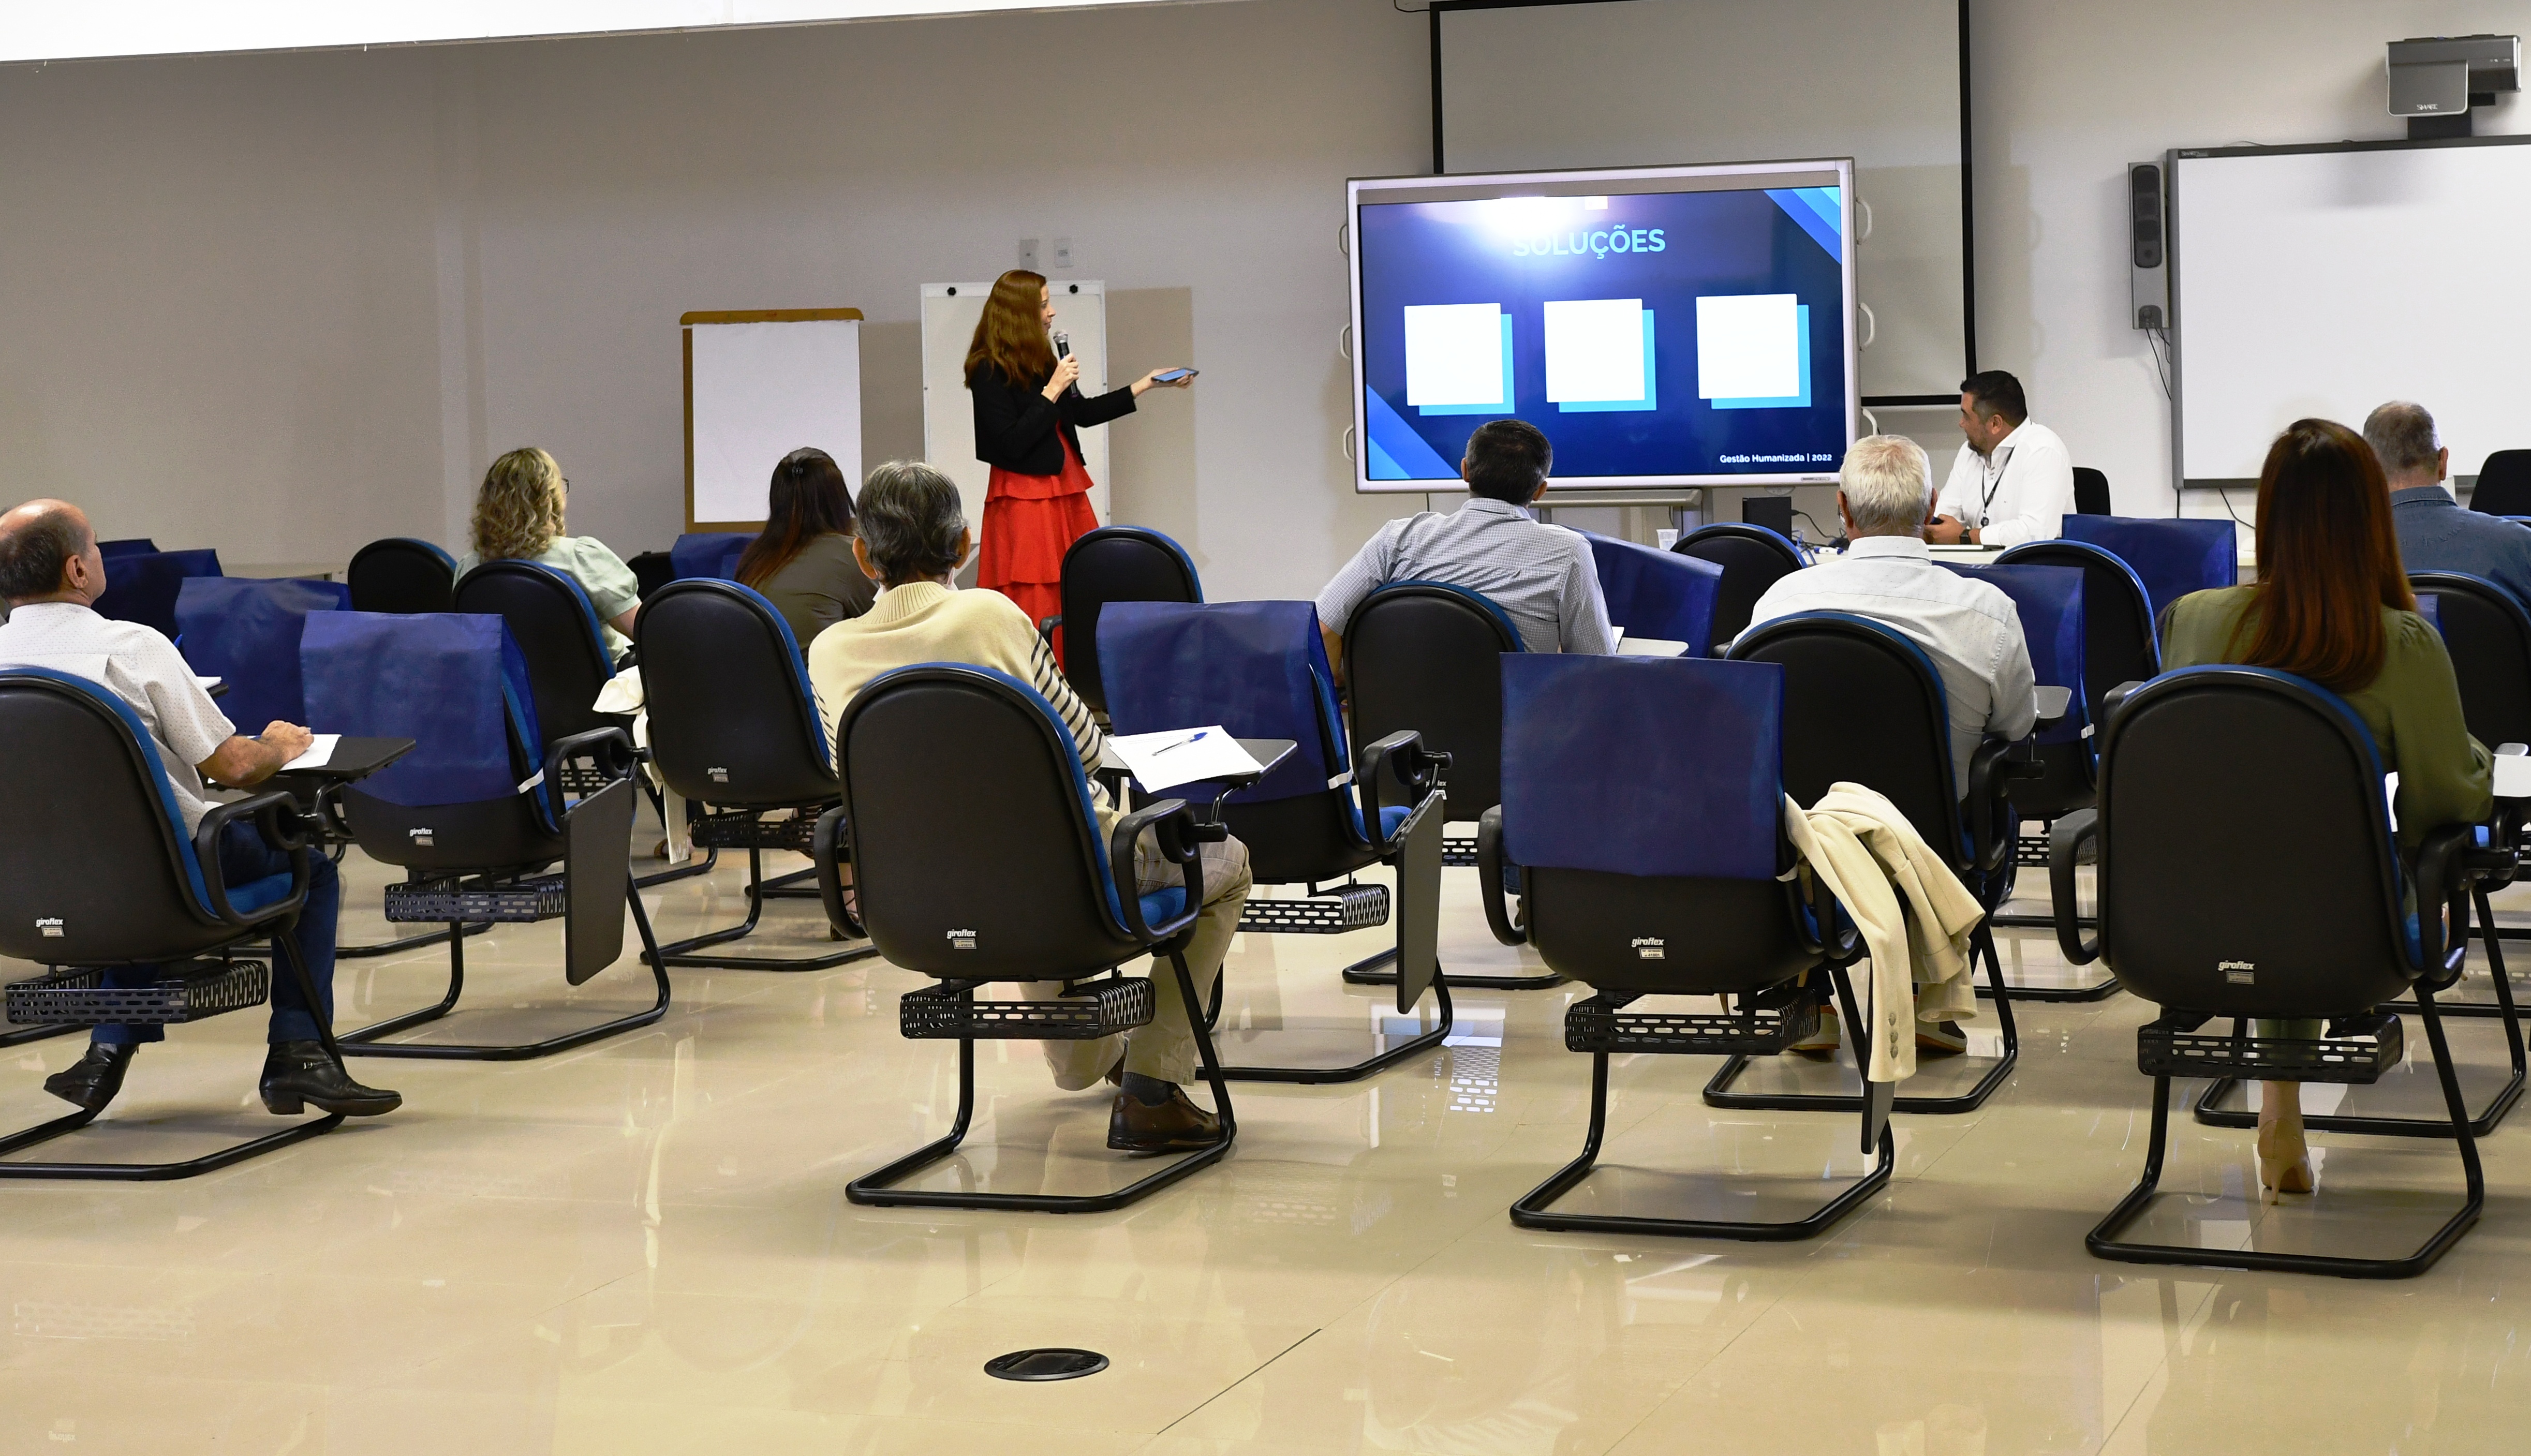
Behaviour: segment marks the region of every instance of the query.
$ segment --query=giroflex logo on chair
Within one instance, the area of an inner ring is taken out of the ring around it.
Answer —
[[[2219,969],[2228,984],[2254,984],[2255,963],[2247,961],[2227,961],[2219,962]]]

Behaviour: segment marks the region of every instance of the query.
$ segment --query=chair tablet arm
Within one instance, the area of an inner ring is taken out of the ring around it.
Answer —
[[[853,938],[868,938],[867,929],[852,912],[840,876],[840,867],[845,859],[845,811],[839,806],[825,812],[814,826],[813,857],[820,898],[831,925]]]
[[[1489,927],[1499,943],[1516,947],[1527,942],[1526,926],[1515,924],[1504,903],[1501,843],[1501,807],[1497,805],[1488,809],[1479,820],[1478,854],[1480,876],[1479,889]]]
[[[305,900],[309,874],[308,840],[304,830],[303,812],[295,798],[286,792],[270,791],[211,807],[198,825],[193,840],[212,912],[223,923],[243,928],[269,921],[284,910],[295,911]],[[252,819],[266,845],[289,854],[293,887],[291,896],[252,918],[239,914],[230,903],[220,867],[219,842],[227,826],[241,819]]]
[[[2060,952],[2071,965],[2087,965],[2100,958],[2102,931],[2086,942],[2081,935],[2077,915],[2076,866],[2082,862],[2084,847],[2098,840],[2098,808],[2086,808],[2056,818],[2051,826],[2050,872],[2053,911]]]
[[[2458,980],[2466,953],[2470,927],[2470,890],[2480,874],[2468,862],[2478,850],[2478,825],[2462,823],[2442,825],[2430,832],[2418,850],[2412,871],[2418,902],[2421,983],[2430,990],[2442,990]],[[2428,914],[2430,907],[2438,908],[2440,913]]]
[[[1419,730],[1398,730],[1362,749],[1357,765],[1356,783],[1366,810],[1366,825],[1379,854],[1385,858],[1398,847],[1381,829],[1382,812],[1386,805],[1384,786],[1391,776],[1406,792],[1405,805],[1411,806],[1437,786],[1437,765],[1424,748]]]
[[[1179,933],[1191,924],[1204,905],[1198,825],[1185,800],[1161,799],[1119,819],[1110,835],[1109,871],[1118,889],[1117,898],[1127,931],[1146,945],[1155,945]],[[1151,832],[1160,856],[1183,868],[1186,898],[1181,915],[1156,927],[1144,922],[1134,869],[1136,844],[1147,830]]]

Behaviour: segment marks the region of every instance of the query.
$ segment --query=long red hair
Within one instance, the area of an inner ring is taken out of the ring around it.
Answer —
[[[2256,551],[2261,581],[2254,588],[2253,607],[2234,630],[2236,661],[2295,673],[2337,692],[2359,691],[2379,677],[2387,647],[2381,608],[2415,609],[2392,524],[2386,476],[2373,451],[2356,431],[2334,421],[2304,418],[2278,436],[2265,461],[2257,497]]]
[[[1014,384],[1026,385],[1050,375],[1056,363],[1042,318],[1045,277],[1030,270],[1014,269],[999,276],[986,301],[963,367],[970,388],[986,368],[996,369]]]

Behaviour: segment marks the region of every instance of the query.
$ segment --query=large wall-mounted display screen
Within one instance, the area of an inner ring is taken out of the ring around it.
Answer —
[[[1539,425],[1553,443],[1555,486],[1602,488],[1830,481],[1857,423],[1850,160],[1358,181],[1349,184],[1357,432],[1356,487],[1365,492],[1451,488],[1469,434],[1490,419],[1518,418]]]

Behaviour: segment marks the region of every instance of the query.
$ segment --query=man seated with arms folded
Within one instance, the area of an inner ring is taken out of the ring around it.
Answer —
[[[2060,536],[2062,517],[2075,511],[2071,458],[2061,438],[2044,425],[2028,420],[2025,394],[2019,381],[2007,371],[1981,371],[1962,382],[1960,425],[1968,446],[1958,454],[1924,536],[1935,544],[1969,543],[1999,547]]]
[[[1104,737],[1022,609],[997,590],[955,590],[951,579],[974,545],[956,487],[944,475],[923,462],[890,462],[872,472],[860,496],[853,549],[861,569],[882,588],[868,610],[820,632],[809,651],[810,675],[830,741],[852,697],[890,669],[929,662],[959,662],[996,669],[1033,686],[1069,730],[1086,773],[1098,764]],[[1121,1088],[1111,1106],[1109,1148],[1150,1153],[1198,1148],[1218,1140],[1218,1118],[1189,1101],[1182,1088],[1199,1074],[1192,1024],[1173,976],[1153,975],[1154,1019],[1126,1040],[1042,1042],[1057,1087],[1084,1091],[1103,1078]],[[1232,838],[1201,846],[1204,901],[1186,959],[1200,997],[1209,997],[1252,886],[1247,849]],[[1139,893],[1182,883],[1183,870],[1138,846],[1134,873]],[[1121,815],[1095,775],[1089,790],[1102,842]],[[1061,990],[1056,982],[1036,982],[1028,994],[1049,998]]]
[[[2454,572],[2490,580],[2531,607],[2531,532],[2516,522],[2461,508],[2447,484],[2448,450],[2440,445],[2433,417],[2419,404],[2392,401],[2378,408],[2365,420],[2363,435],[2387,477],[2398,550],[2405,572]]]
[[[47,667],[97,681],[132,707],[155,744],[189,835],[207,812],[205,781],[241,790],[262,782],[312,744],[308,728],[275,721],[257,738],[242,738],[203,691],[171,641],[147,626],[105,619],[91,608],[106,585],[96,534],[84,514],[67,502],[38,499],[0,515],[0,593],[9,600],[10,618],[0,629],[0,667]],[[258,1086],[266,1106],[308,1103],[350,1116],[381,1115],[401,1105],[399,1093],[358,1085],[319,1038],[317,1016],[330,1018],[339,888],[336,868],[325,856],[311,854],[309,893],[293,931],[299,954],[325,1004],[309,1008],[294,977],[272,977],[269,1051]],[[44,1083],[46,1092],[90,1111],[104,1108],[118,1092],[139,1043],[164,1039],[157,1025],[98,1026],[84,1057]],[[250,821],[230,823],[217,846],[224,882],[235,885],[288,870],[288,856],[267,846]],[[108,971],[107,986],[138,986],[159,979],[159,968],[142,966]],[[46,826],[12,825],[10,833],[76,834],[81,826],[70,822]],[[17,763],[16,772],[41,771],[41,765]]]
[[[1903,436],[1874,435],[1855,442],[1840,467],[1838,508],[1850,544],[1843,555],[1789,574],[1772,585],[1753,606],[1750,630],[1797,612],[1833,611],[1867,617],[1898,631],[1926,651],[1940,678],[1947,705],[1956,793],[1966,793],[1970,760],[1983,738],[1990,734],[2015,741],[2032,732],[2038,719],[2034,673],[2016,608],[2001,589],[1935,564],[1922,534],[1929,515],[1930,464],[1924,448]],[[1919,1048],[1938,1055],[1957,1054],[1967,1043],[1955,1021],[1925,1021],[1927,987],[1920,987]],[[1819,1036],[1792,1049],[1823,1055],[1836,1047],[1836,1020],[1826,1017]]]
[[[1353,613],[1371,592],[1391,583],[1414,580],[1450,584],[1484,594],[1505,612],[1530,651],[1610,653],[1615,646],[1590,542],[1576,531],[1537,522],[1527,509],[1546,489],[1553,452],[1545,434],[1527,421],[1500,419],[1481,425],[1472,433],[1460,469],[1471,498],[1452,514],[1425,512],[1385,524],[1327,584],[1315,601],[1331,661],[1341,670],[1341,636]]]

